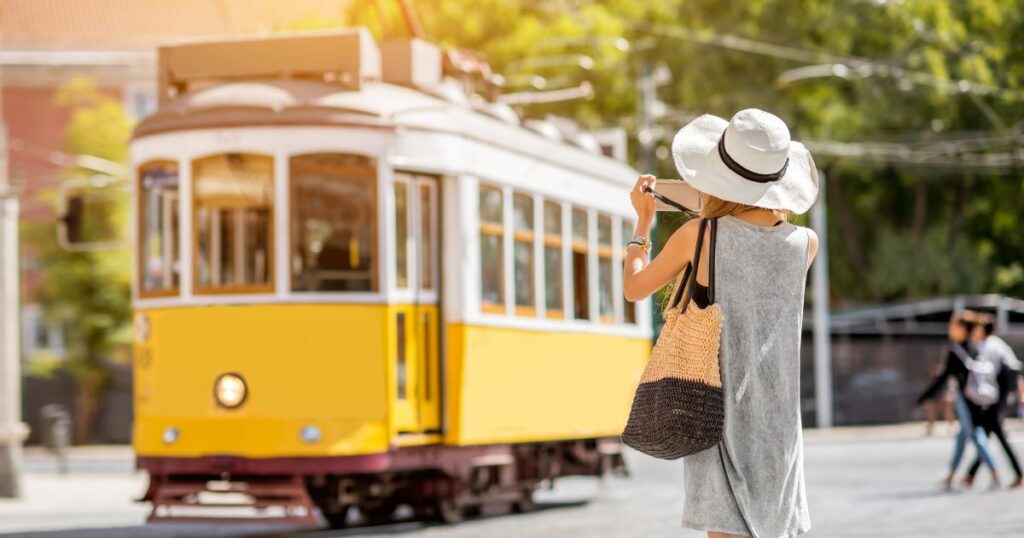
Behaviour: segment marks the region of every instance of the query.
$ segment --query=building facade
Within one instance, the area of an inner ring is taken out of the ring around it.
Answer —
[[[22,222],[44,222],[56,218],[52,204],[44,195],[59,183],[61,170],[76,157],[66,153],[65,134],[70,118],[70,110],[55,105],[59,89],[77,77],[89,77],[100,91],[121,101],[128,115],[138,120],[155,110],[157,102],[156,47],[165,43],[198,38],[263,35],[343,21],[347,0],[294,0],[286,2],[271,0],[96,0],[81,3],[56,0],[0,0],[0,70],[4,71],[0,88],[0,113],[8,133],[8,175],[13,188],[19,193]],[[42,270],[30,246],[21,246],[21,317],[22,357],[26,359],[40,353],[62,356],[64,349],[63,329],[47,325],[34,298],[41,284]]]

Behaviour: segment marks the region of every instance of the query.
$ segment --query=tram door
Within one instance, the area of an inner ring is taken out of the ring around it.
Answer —
[[[395,321],[399,339],[396,355],[396,399],[394,407],[394,428],[400,432],[424,432],[440,430],[440,344],[441,330],[439,304],[440,300],[440,218],[439,182],[436,176],[396,173],[395,180],[396,232],[398,286],[411,292],[412,301],[397,308]]]

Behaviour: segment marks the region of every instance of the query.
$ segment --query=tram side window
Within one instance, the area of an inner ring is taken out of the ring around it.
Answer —
[[[178,164],[172,161],[157,161],[142,165],[139,169],[139,198],[138,203],[139,245],[138,252],[140,295],[147,296],[173,294],[178,290],[180,273],[178,212],[179,182]]]
[[[534,201],[531,195],[517,192],[513,196],[513,242],[515,297],[516,313],[522,315],[533,315],[535,311],[534,274]]]
[[[409,218],[409,183],[406,179],[396,177],[394,181],[395,211],[395,228],[396,242],[395,251],[396,287],[401,288],[408,288],[409,258],[408,254],[410,249]]]
[[[306,292],[347,292],[374,291],[376,287],[376,163],[370,158],[352,155],[325,153],[294,156],[290,161],[291,216],[290,221],[291,247],[291,290]]]
[[[563,293],[562,216],[562,208],[559,203],[551,201],[544,201],[544,236],[545,296],[546,314],[548,318],[564,319]]]
[[[479,192],[480,248],[481,278],[481,306],[483,310],[494,312],[504,312],[504,291],[503,280],[504,276],[503,233],[503,198],[502,191],[497,187],[486,185],[480,185]]]
[[[599,315],[602,322],[610,323],[614,321],[614,284],[612,254],[612,222],[610,216],[599,214],[597,219],[598,239],[598,305]]]
[[[588,252],[588,241],[589,237],[588,222],[588,215],[586,209],[574,208],[572,212],[572,265],[574,308],[576,319],[590,319],[589,310]]]
[[[636,324],[636,304],[625,299],[624,293],[621,299],[623,301],[624,323]],[[621,236],[623,241],[627,241],[633,237],[634,224],[626,219],[621,221]],[[624,273],[625,265],[625,250],[623,250],[622,260],[620,264]]]
[[[193,162],[193,198],[196,253],[195,269],[196,291],[200,293],[273,291],[273,239],[273,158],[261,155],[230,153],[198,159]]]
[[[420,183],[418,187],[420,199],[419,207],[421,236],[419,252],[420,258],[419,272],[420,288],[426,290],[435,289],[435,262],[434,255],[435,247],[433,243],[437,225],[435,221],[436,217],[432,214],[437,206],[434,193],[436,188],[434,183]]]

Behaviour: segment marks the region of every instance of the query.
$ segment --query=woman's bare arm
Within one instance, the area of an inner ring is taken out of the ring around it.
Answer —
[[[647,253],[640,247],[630,247],[626,250],[623,280],[623,292],[626,299],[632,302],[641,300],[655,293],[681,271],[690,260],[697,234],[697,221],[690,221],[674,232],[664,247],[654,259],[649,262]],[[638,215],[635,234],[649,237],[650,229],[653,223],[655,208],[655,201],[652,195],[643,191],[645,185],[654,188],[656,179],[652,176],[647,175],[639,177],[630,194],[631,201]]]
[[[626,300],[633,302],[641,300],[655,293],[680,273],[691,260],[697,237],[699,221],[695,219],[686,223],[675,231],[655,258],[648,262],[648,255],[640,248],[629,248],[626,254],[625,272],[623,278],[623,289]]]
[[[808,239],[809,237],[807,266],[810,267],[818,251],[819,245],[819,239],[816,233],[812,230],[808,228]]]

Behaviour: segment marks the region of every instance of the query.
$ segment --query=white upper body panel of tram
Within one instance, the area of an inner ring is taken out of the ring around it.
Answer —
[[[270,80],[223,84],[194,91],[162,106],[157,113],[143,121],[137,129],[133,147],[134,164],[161,157],[186,157],[228,151],[305,153],[324,150],[352,152],[380,159],[394,168],[461,176],[472,176],[584,202],[618,214],[629,210],[622,192],[634,182],[637,172],[622,162],[563,140],[556,140],[535,131],[483,112],[479,108],[502,106],[493,104],[473,106],[451,102],[418,90],[380,82],[365,83],[359,90],[339,90],[336,86],[308,81]],[[609,200],[608,192],[619,192],[618,200]],[[587,196],[585,186],[593,189],[594,196]]]
[[[347,86],[315,80],[263,77],[240,79],[233,72],[234,79],[182,85],[183,91],[164,99],[156,113],[144,119],[135,129],[131,154],[132,167],[139,171],[155,162],[169,161],[180,176],[180,190],[171,199],[181,218],[179,235],[192,240],[163,242],[178,247],[181,270],[171,294],[143,296],[141,261],[135,275],[136,305],[153,307],[195,304],[242,304],[268,302],[377,302],[410,300],[413,292],[396,289],[394,184],[399,174],[424,173],[440,178],[447,204],[443,260],[456,263],[444,274],[446,318],[547,326],[551,321],[524,319],[484,312],[481,306],[480,281],[478,193],[484,184],[503,189],[505,201],[505,252],[512,252],[512,192],[532,194],[539,221],[544,200],[561,204],[564,218],[563,259],[571,257],[570,216],[574,208],[586,209],[590,236],[586,264],[590,274],[588,302],[595,305],[602,295],[594,276],[599,270],[598,216],[611,217],[613,259],[619,259],[634,217],[627,195],[637,171],[566,134],[529,128],[507,106],[462,94],[461,89],[446,83],[427,89],[369,79]],[[291,269],[294,254],[290,229],[290,163],[299,156],[338,154],[373,158],[376,169],[374,188],[376,268],[374,290],[337,293],[306,293],[293,290]],[[265,172],[278,209],[267,226],[276,246],[267,262],[274,279],[251,293],[224,294],[199,290],[200,282],[210,270],[195,249],[217,247],[198,244],[193,189],[195,163],[208,157],[247,154],[270,163]],[[650,330],[647,300],[636,305],[636,323],[622,326],[623,306],[615,299],[615,325],[565,320],[562,328],[644,334]],[[506,307],[512,311],[512,256],[504,256]],[[618,269],[606,285],[611,297],[621,297]],[[570,304],[572,275],[564,271],[565,305]],[[534,289],[543,290],[543,276],[538,267]],[[165,268],[174,265],[170,251],[163,253]],[[533,241],[538,261],[544,247],[540,240]],[[603,313],[591,306],[595,320]]]

